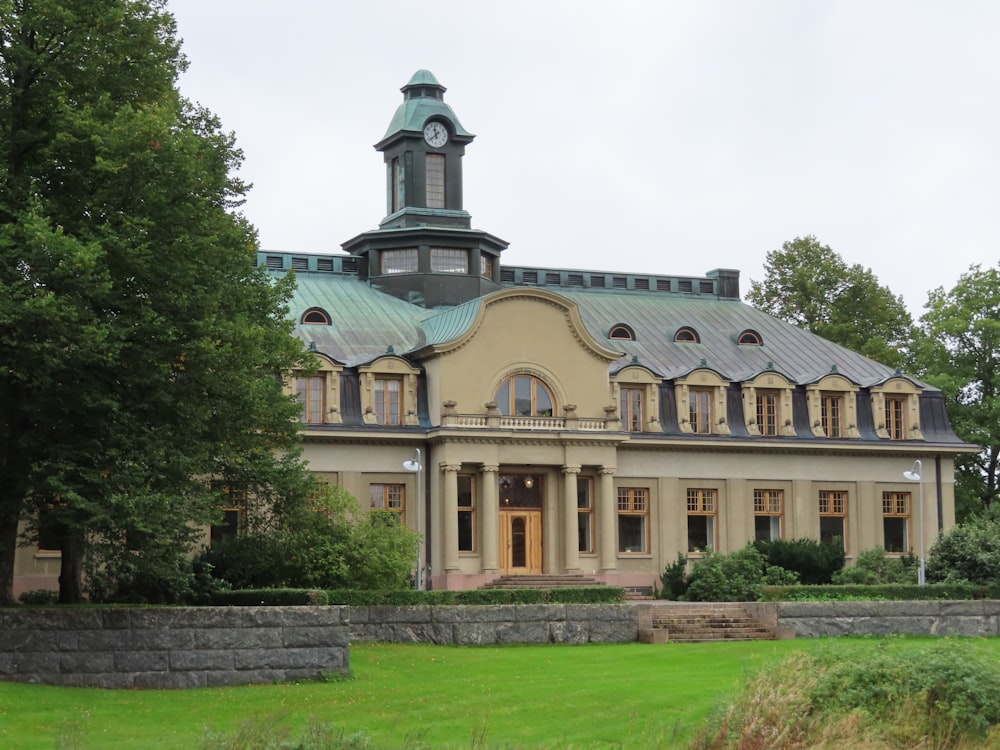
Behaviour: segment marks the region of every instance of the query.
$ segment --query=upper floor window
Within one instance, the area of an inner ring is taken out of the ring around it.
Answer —
[[[452,273],[460,273],[464,274],[468,273],[468,251],[461,249],[443,248],[433,247],[431,250],[431,268],[432,272]]]
[[[612,340],[624,340],[633,341],[637,339],[632,328],[624,324],[617,324],[609,330],[608,338]]]
[[[887,396],[885,399],[885,421],[886,431],[890,439],[895,440],[906,440],[906,397],[894,396]]]
[[[445,193],[445,154],[426,154],[426,208],[446,208]]]
[[[626,431],[635,432],[642,432],[644,423],[644,411],[643,406],[645,387],[623,386],[620,389],[620,408],[622,425]]]
[[[780,416],[780,394],[776,391],[761,391],[756,391],[755,398],[756,424],[761,435],[774,436],[779,434]]]
[[[689,392],[689,422],[694,433],[707,434],[712,433],[712,391],[705,389],[699,389],[691,388]]]
[[[746,346],[761,346],[763,343],[761,336],[755,331],[748,329],[741,333],[738,339],[738,344]]]
[[[823,433],[826,437],[837,438],[843,436],[842,425],[844,401],[843,395],[835,393],[823,393],[820,397],[821,427]]]
[[[374,408],[375,418],[378,424],[387,425],[398,425],[402,424],[401,415],[401,409],[402,401],[401,397],[402,385],[402,379],[393,377],[377,377],[374,382],[375,392],[375,401]]]
[[[681,343],[700,343],[700,338],[695,330],[689,327],[683,327],[678,329],[674,336],[674,341]]]
[[[391,161],[390,171],[391,169],[390,204],[390,213],[394,213],[403,207],[404,197],[404,173],[398,157],[394,157]]]
[[[547,386],[538,378],[528,375],[517,375],[504,382],[497,391],[494,399],[497,403],[501,414],[507,416],[535,416],[552,417],[555,412],[555,402]]]
[[[301,316],[301,323],[308,325],[331,325],[331,319],[328,313],[324,310],[320,308],[310,308]]]
[[[386,275],[400,273],[415,273],[418,269],[418,257],[416,248],[405,248],[407,249],[384,250],[381,253],[381,274]]]
[[[675,388],[680,426],[683,432],[701,434],[730,434],[727,417],[726,391],[728,383],[713,371],[706,369],[699,369],[684,378],[677,379]]]
[[[297,377],[295,381],[296,399],[301,406],[300,421],[310,424],[322,424],[325,420],[326,379],[324,373],[315,376],[303,377]]]
[[[779,373],[769,368],[752,379],[743,382],[741,388],[747,429],[750,435],[765,436],[794,435],[795,431],[792,419],[792,395],[794,391],[794,385]]]
[[[493,257],[485,253],[481,253],[480,260],[480,274],[483,278],[491,280],[493,279]]]
[[[815,437],[826,438],[859,438],[860,434],[857,425],[857,395],[858,388],[844,377],[834,372],[824,377],[817,382],[807,385],[808,410],[812,433]]]

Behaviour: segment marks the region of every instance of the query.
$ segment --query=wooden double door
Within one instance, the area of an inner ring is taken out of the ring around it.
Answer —
[[[502,574],[507,575],[542,574],[542,510],[512,509],[500,511],[500,545]]]

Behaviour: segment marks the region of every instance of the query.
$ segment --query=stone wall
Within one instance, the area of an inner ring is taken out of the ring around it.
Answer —
[[[747,605],[747,609],[764,624],[783,637],[821,637],[825,636],[910,634],[925,635],[1000,636],[1000,601],[921,601],[787,602]]]
[[[352,641],[414,642],[448,645],[481,645],[514,643],[531,644],[557,643],[568,644],[635,642],[638,638],[637,604],[588,605],[584,604],[512,604],[487,606],[375,606],[350,608],[350,628]]]
[[[22,608],[0,609],[0,680],[104,688],[179,688],[316,679],[324,674],[349,671],[349,632],[347,607],[260,607],[136,608]]]

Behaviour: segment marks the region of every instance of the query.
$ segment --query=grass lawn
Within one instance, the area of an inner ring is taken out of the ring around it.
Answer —
[[[299,730],[311,720],[330,723],[349,732],[364,731],[383,747],[397,748],[420,743],[433,748],[670,748],[682,746],[699,727],[710,709],[740,685],[747,674],[794,651],[828,647],[844,649],[845,658],[864,658],[864,650],[878,647],[879,640],[844,639],[835,641],[802,640],[771,642],[649,645],[523,646],[465,648],[402,644],[356,644],[351,647],[352,678],[324,683],[169,691],[111,691],[0,683],[0,748],[74,750],[97,748],[146,748],[187,750],[203,747],[208,732],[230,733],[247,720],[279,720]],[[979,641],[982,647],[1000,658],[1000,639]],[[927,639],[892,639],[901,646],[924,644]]]

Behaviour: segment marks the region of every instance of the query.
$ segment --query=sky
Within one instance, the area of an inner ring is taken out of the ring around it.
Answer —
[[[429,69],[446,89],[445,100],[475,138],[464,155],[464,205],[475,227],[507,240],[503,264],[697,276],[717,268],[740,269],[742,293],[764,278],[766,255],[794,238],[813,234],[850,264],[863,264],[919,317],[932,288],[950,289],[973,264],[997,265],[1000,253],[1000,4],[994,0],[619,0],[513,0],[458,3],[433,0],[168,0],[190,66],[179,81],[182,94],[214,111],[245,153],[241,176],[254,185],[242,210],[258,230],[263,250],[336,254],[344,241],[376,227],[386,213],[383,156],[374,150],[403,97],[399,90],[418,69]]]

